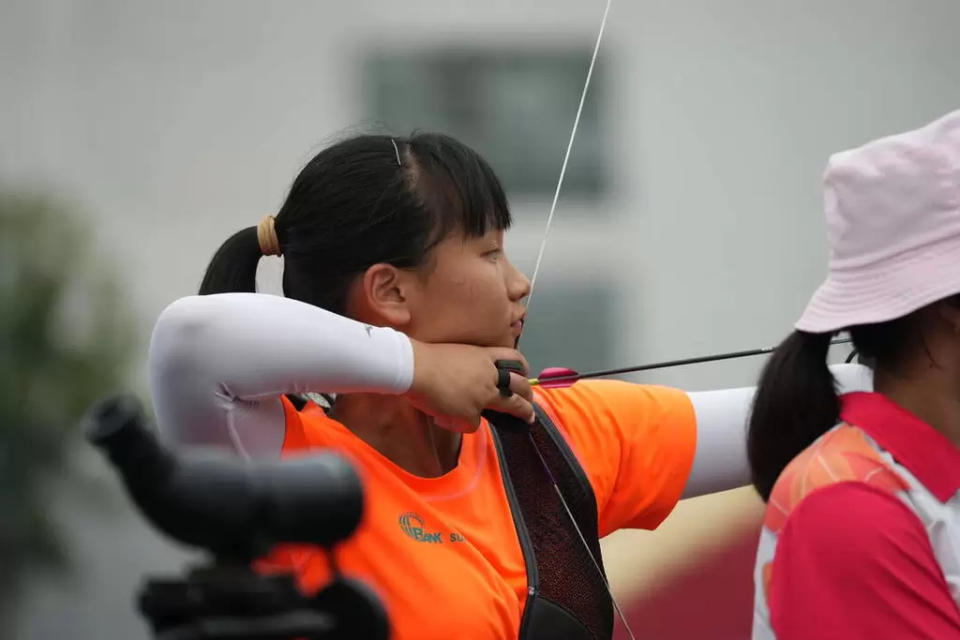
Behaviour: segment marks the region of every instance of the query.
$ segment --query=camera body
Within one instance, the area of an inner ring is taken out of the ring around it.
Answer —
[[[351,464],[335,453],[325,452],[279,461],[246,461],[201,451],[178,455],[163,447],[149,427],[140,401],[131,395],[120,395],[100,403],[85,417],[87,438],[103,452],[117,470],[134,504],[157,529],[185,544],[205,549],[213,557],[210,565],[193,569],[183,578],[149,580],[140,596],[140,609],[153,628],[156,637],[168,640],[268,638],[388,638],[387,614],[376,596],[362,583],[335,573],[332,582],[313,596],[299,592],[293,574],[259,575],[249,565],[279,543],[302,543],[325,547],[333,564],[331,546],[352,534],[364,513],[362,484]]]

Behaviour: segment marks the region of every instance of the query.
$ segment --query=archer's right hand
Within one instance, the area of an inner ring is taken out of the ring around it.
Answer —
[[[529,365],[521,353],[511,348],[487,347],[448,343],[428,343],[411,340],[414,354],[414,377],[410,388],[405,395],[411,403],[426,414],[433,416],[437,425],[457,432],[473,432],[479,427],[481,411],[488,409],[512,415],[532,424],[535,418],[532,390],[525,375],[510,372],[511,397],[503,397],[497,385],[498,379],[497,360],[522,361],[525,373],[529,371]]]

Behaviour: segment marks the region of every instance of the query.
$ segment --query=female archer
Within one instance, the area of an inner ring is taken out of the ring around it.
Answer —
[[[960,114],[959,110],[919,130],[878,140],[831,157],[825,174],[826,216],[832,251],[827,279],[814,295],[794,331],[779,347],[762,374],[749,427],[749,452],[754,484],[768,504],[757,560],[754,639],[833,638],[960,638],[960,502],[960,279]],[[858,351],[875,362],[875,392],[838,395],[824,357],[832,334],[848,330]]]
[[[448,136],[424,134],[405,139],[368,135],[345,140],[317,154],[299,174],[277,216],[233,235],[215,254],[200,289],[201,296],[178,300],[160,316],[151,342],[150,375],[159,426],[169,442],[184,446],[214,443],[250,456],[276,456],[322,447],[343,451],[359,469],[366,485],[366,513],[357,533],[334,551],[337,566],[374,584],[385,600],[395,638],[610,638],[614,621],[596,540],[618,528],[656,528],[681,497],[734,488],[748,481],[741,439],[751,389],[698,393],[612,381],[581,382],[569,388],[532,391],[525,376],[496,367],[496,360],[525,361],[513,347],[522,330],[529,282],[507,259],[502,238],[512,219],[499,180],[479,154]],[[264,564],[295,570],[304,589],[318,589],[332,573],[325,554],[299,547],[279,550]],[[284,256],[283,297],[253,294],[258,260],[267,253]],[[325,409],[302,394],[319,391],[337,395]],[[484,408],[515,417],[481,418]]]

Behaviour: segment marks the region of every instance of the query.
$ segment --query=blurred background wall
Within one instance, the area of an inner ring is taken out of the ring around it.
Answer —
[[[144,353],[153,321],[167,303],[195,291],[210,255],[227,236],[277,209],[296,171],[329,140],[360,130],[438,129],[461,137],[487,156],[507,185],[517,222],[507,241],[510,256],[530,273],[603,8],[602,0],[286,2],[221,1],[3,0],[0,11],[0,188],[54,194],[87,233],[92,253],[109,268],[136,339],[126,385],[145,391]],[[953,0],[776,0],[616,0],[529,317],[524,349],[535,366],[609,367],[775,344],[788,330],[823,273],[827,255],[820,206],[820,175],[829,153],[926,122],[959,106],[960,4]],[[750,621],[752,553],[761,506],[748,489],[683,503],[658,532],[621,532],[604,542],[612,581],[640,638],[745,638]],[[14,638],[145,638],[130,595],[145,571],[175,571],[187,556],[156,536],[130,512],[102,464],[85,447],[70,443],[65,458],[99,486],[94,506],[58,486],[57,469],[45,481],[43,509],[61,533],[72,572],[30,571],[24,595],[4,621]],[[761,362],[753,360],[667,370],[633,378],[695,389],[750,385]],[[280,261],[270,259],[261,270],[262,289],[278,292]]]

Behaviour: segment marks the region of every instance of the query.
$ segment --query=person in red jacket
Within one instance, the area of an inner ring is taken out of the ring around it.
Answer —
[[[884,138],[831,157],[825,175],[825,204],[831,254],[827,279],[814,295],[793,332],[778,348],[762,374],[749,427],[749,453],[755,487],[768,502],[755,573],[756,593],[754,639],[960,638],[960,391],[960,114],[959,110],[915,131]],[[858,351],[875,363],[875,393],[838,394],[824,358],[832,335],[848,330]]]

